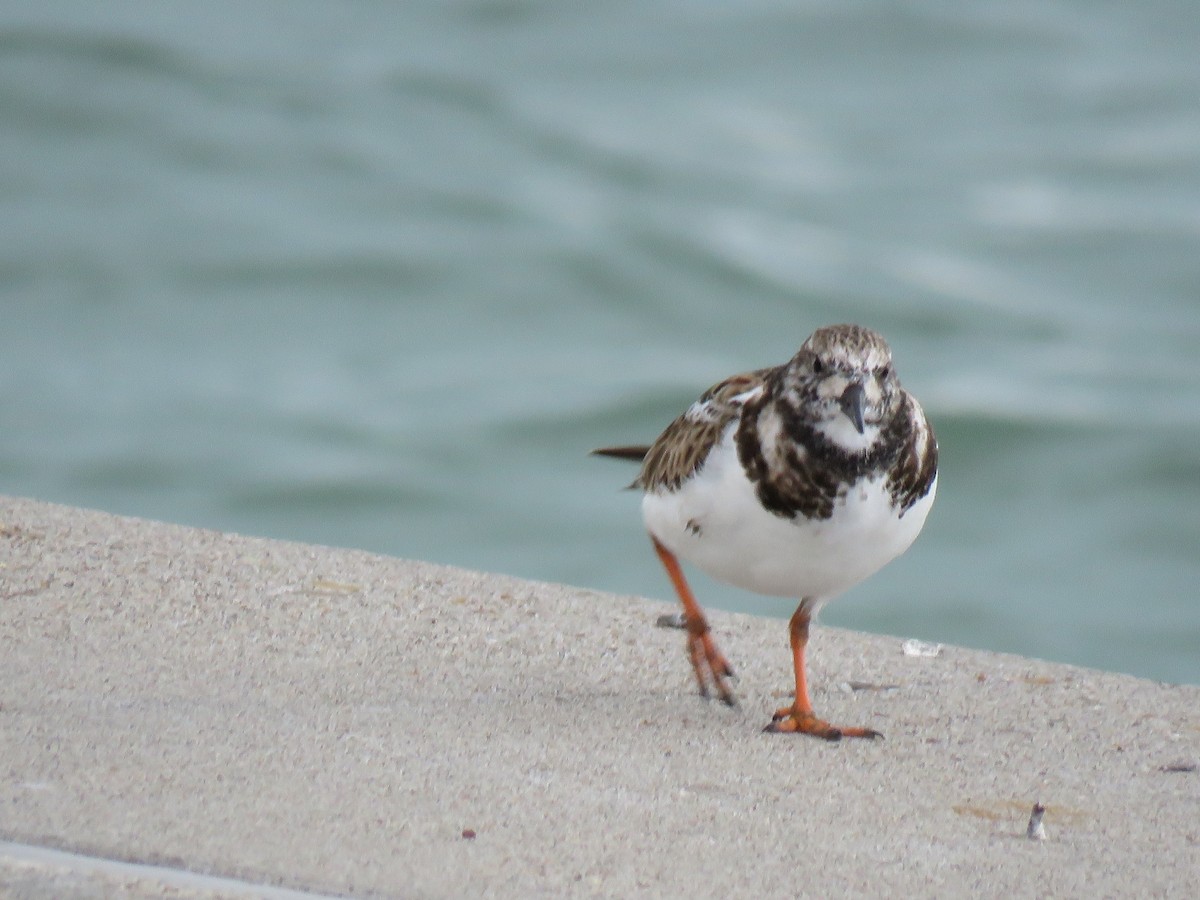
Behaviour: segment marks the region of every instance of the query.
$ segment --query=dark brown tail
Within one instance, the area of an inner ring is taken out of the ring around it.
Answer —
[[[647,445],[636,445],[632,446],[626,446],[599,448],[591,451],[590,455],[616,458],[636,462],[642,462],[651,448]]]

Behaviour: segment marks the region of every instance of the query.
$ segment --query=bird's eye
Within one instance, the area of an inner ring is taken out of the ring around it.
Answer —
[[[824,365],[819,357],[814,357],[812,364],[812,370],[814,374],[821,374],[824,369]]]
[[[882,379],[886,379],[890,377],[892,371],[890,366],[884,366],[879,372],[879,377]]]

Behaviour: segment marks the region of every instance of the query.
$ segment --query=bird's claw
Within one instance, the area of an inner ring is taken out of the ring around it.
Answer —
[[[797,733],[808,734],[832,742],[839,741],[844,737],[874,740],[884,738],[881,733],[872,729],[857,727],[838,727],[818,718],[810,711],[785,707],[775,712],[770,723],[762,730],[767,733]]]

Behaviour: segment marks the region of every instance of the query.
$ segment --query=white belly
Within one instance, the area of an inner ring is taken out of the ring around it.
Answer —
[[[905,551],[919,534],[933,501],[936,485],[901,517],[897,515],[883,479],[861,482],[839,501],[830,519],[812,521],[780,517],[762,508],[737,459],[731,428],[698,473],[677,491],[645,494],[642,507],[646,529],[670,550],[721,581],[762,594],[826,601],[860,582]]]

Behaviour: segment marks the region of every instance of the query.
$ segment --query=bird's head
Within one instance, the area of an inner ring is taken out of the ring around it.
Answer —
[[[891,351],[883,337],[872,330],[855,325],[836,325],[818,329],[804,343],[784,369],[784,397],[826,438],[849,453],[867,452],[874,444],[882,428],[900,404],[900,385],[892,364]]]

